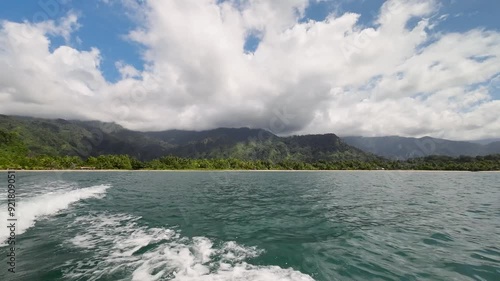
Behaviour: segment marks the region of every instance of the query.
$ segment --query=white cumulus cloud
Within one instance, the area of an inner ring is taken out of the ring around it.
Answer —
[[[79,28],[77,15],[71,14],[57,22],[49,21],[36,24],[2,21],[0,31],[0,112],[6,114],[93,119],[117,122],[132,129],[148,130],[173,129],[201,129],[248,126],[268,129],[278,134],[331,132],[341,135],[379,135],[432,136],[459,139],[498,137],[500,133],[500,101],[491,98],[500,73],[500,32],[471,27],[464,33],[437,31],[436,27],[445,15],[439,15],[439,2],[428,0],[392,0],[385,2],[372,26],[360,25],[358,13],[332,13],[323,21],[302,21],[308,0],[233,0],[229,1],[201,0],[149,0],[139,6],[132,1],[123,1],[135,14],[137,25],[126,38],[143,46],[144,71],[120,61],[115,63],[122,79],[112,83],[104,79],[100,67],[100,52],[97,48],[82,51],[66,45],[50,50],[50,36],[59,35],[67,40]],[[258,34],[261,40],[254,53],[243,50],[248,34]]]

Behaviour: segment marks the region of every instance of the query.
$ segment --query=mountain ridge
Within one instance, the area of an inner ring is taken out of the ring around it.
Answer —
[[[381,158],[346,144],[335,134],[280,137],[262,129],[238,128],[218,128],[213,130],[199,131],[190,131],[174,130],[154,132],[142,132],[129,130],[117,124],[97,121],[90,121],[38,118],[0,115],[0,130],[7,132],[14,132],[19,135],[28,150],[29,155],[76,156],[84,158],[106,154],[126,154],[143,161],[150,160],[168,155],[187,158],[234,158],[243,160],[298,161],[304,162],[346,160],[366,160]]]
[[[500,153],[500,141],[484,144],[477,143],[469,141],[459,141],[436,138],[427,136],[419,138],[395,136],[371,137],[353,136],[341,137],[346,143],[350,145],[371,153],[390,159],[397,160],[405,160],[413,158],[435,155],[455,157],[464,156],[470,156],[472,157]]]
[[[15,132],[21,137],[28,150],[29,155],[77,156],[83,158],[108,154],[125,154],[140,160],[150,160],[168,155],[187,158],[233,158],[245,160],[263,160],[280,161],[287,160],[305,162],[349,160],[369,160],[385,158],[393,160],[404,160],[434,155],[455,157],[464,156],[479,156],[500,153],[500,141],[483,144],[466,141],[457,141],[427,137],[416,138],[395,136],[375,137],[363,137],[357,136],[339,137],[334,133],[322,134],[298,135],[283,137],[262,129],[242,128],[218,128],[210,130],[193,131],[187,130],[173,130],[142,132],[130,130],[118,124],[109,122],[36,118],[32,117],[0,115],[0,131]]]

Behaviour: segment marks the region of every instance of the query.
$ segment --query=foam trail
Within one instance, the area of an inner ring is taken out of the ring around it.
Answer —
[[[106,190],[110,187],[107,185],[101,185],[92,187],[70,190],[60,190],[55,192],[51,192],[30,198],[18,198],[16,204],[16,216],[17,220],[16,231],[18,236],[23,233],[28,229],[34,226],[37,220],[42,217],[53,215],[62,210],[68,208],[71,204],[84,199],[93,198],[97,198],[105,194]],[[0,214],[0,222],[6,223],[8,218],[7,209],[7,205],[5,204],[0,205],[0,210],[4,210]],[[7,239],[9,234],[7,227],[2,227],[0,230],[0,243],[4,243]]]
[[[177,281],[315,281],[312,277],[290,268],[285,269],[277,266],[259,266],[248,264],[245,260],[261,255],[264,251],[255,247],[244,246],[233,241],[218,243],[206,237],[196,237],[192,238],[184,237],[178,232],[168,228],[151,228],[140,225],[140,218],[124,214],[109,214],[95,213],[90,215],[77,218],[70,228],[80,229],[80,233],[68,241],[67,246],[76,247],[85,252],[92,253],[93,257],[66,262],[64,273],[65,280],[96,280],[117,278],[116,276],[129,276],[123,280],[142,281],[172,280]]]

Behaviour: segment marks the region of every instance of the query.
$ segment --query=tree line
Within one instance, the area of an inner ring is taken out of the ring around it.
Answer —
[[[474,157],[462,156],[456,158],[445,156],[430,156],[402,161],[385,160],[381,158],[377,158],[361,160],[351,159],[339,159],[328,161],[324,160],[314,161],[299,161],[292,159],[288,159],[276,161],[271,159],[263,160],[244,160],[236,158],[187,158],[172,156],[166,156],[148,161],[141,161],[129,155],[104,155],[82,158],[75,156],[33,155],[15,132],[7,132],[0,130],[0,169],[49,170],[69,169],[126,170],[383,170],[443,170],[466,171],[500,171],[500,154]]]
[[[438,170],[471,171],[489,171],[500,170],[500,155],[494,155],[471,157],[464,156],[456,158],[444,156],[431,156],[403,161],[368,161],[353,160],[306,162],[301,162],[290,160],[275,162],[268,160],[247,161],[233,158],[223,159],[193,159],[170,156],[163,157],[149,161],[140,161],[128,155],[103,155],[82,159],[76,156],[51,156],[42,155],[31,157],[20,157],[10,158],[0,157],[0,169],[48,170],[69,169],[126,170]]]

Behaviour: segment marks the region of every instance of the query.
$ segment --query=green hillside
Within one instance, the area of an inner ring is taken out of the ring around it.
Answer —
[[[54,120],[0,115],[0,169],[78,169],[82,167],[89,167],[97,169],[259,169],[314,170],[362,169],[465,170],[469,171],[490,170],[500,170],[500,154],[474,157],[464,156],[457,157],[439,156],[414,157],[408,160],[388,160],[349,145],[334,134],[280,137],[264,130],[244,128],[222,128],[204,131],[183,131],[175,130],[159,132],[140,132],[128,130],[116,124],[93,121],[71,121],[59,119]],[[399,142],[397,137],[390,141],[386,140],[385,149],[389,150]],[[498,146],[498,142],[484,146],[494,154]],[[460,150],[463,144],[453,142],[449,149]]]
[[[244,160],[268,160],[276,162],[286,160],[306,162],[342,160],[373,160],[379,158],[346,144],[334,134],[279,137],[265,130],[244,128],[219,128],[213,130],[197,132],[193,131],[180,131],[176,130],[170,131],[145,133],[146,135],[157,138],[174,146],[167,150],[167,154],[187,158],[232,158]]]
[[[141,159],[152,159],[162,156],[170,146],[165,142],[147,136],[142,133],[128,130],[114,123],[106,123],[94,121],[71,121],[60,119],[55,120],[24,117],[17,117],[0,115],[0,131],[7,133],[14,133],[18,135],[20,140],[27,149],[29,156],[47,155],[50,156],[77,156],[83,158],[105,154],[126,154]]]
[[[54,120],[24,117],[19,117],[0,115],[0,132],[17,135],[21,145],[26,148],[27,156],[34,157],[43,155],[52,156],[76,156],[85,159],[91,156],[96,157],[100,155],[127,155],[142,161],[147,161],[165,156],[173,156],[199,159],[203,158],[212,159],[222,159],[231,158],[248,161],[263,160],[277,162],[286,160],[308,162],[342,160],[367,160],[379,158],[346,144],[334,134],[286,137],[279,137],[265,130],[244,128],[222,128],[205,131],[181,131],[177,130],[158,132],[140,132],[128,130],[114,123],[106,123],[95,121],[71,121],[59,119]]]

